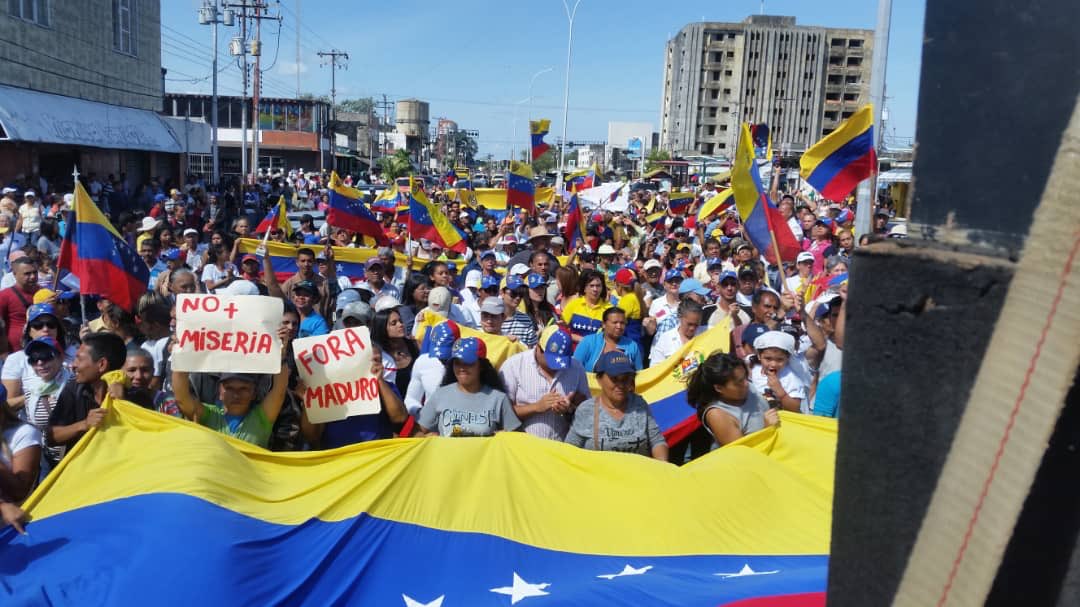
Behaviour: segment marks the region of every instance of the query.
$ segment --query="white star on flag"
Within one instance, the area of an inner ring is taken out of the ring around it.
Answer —
[[[427,603],[422,603],[404,594],[401,594],[406,607],[441,607],[445,595],[440,596],[432,601]]]
[[[733,573],[717,573],[713,575],[719,576],[725,579],[740,577],[775,574],[779,572],[779,570],[765,571],[754,571],[748,564],[744,564],[743,568],[739,572]]]
[[[654,567],[649,565],[636,569],[627,563],[622,571],[618,573],[598,575],[597,578],[611,580],[617,577],[640,575],[642,575]]]
[[[544,590],[551,585],[547,583],[532,584],[525,581],[515,571],[513,574],[513,585],[509,587],[492,588],[491,592],[507,595],[511,597],[511,605],[515,604],[525,598],[547,595],[550,594]]]

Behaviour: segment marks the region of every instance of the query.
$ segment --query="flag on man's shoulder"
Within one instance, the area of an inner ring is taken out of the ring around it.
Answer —
[[[144,262],[111,224],[91,199],[81,183],[76,183],[73,216],[69,216],[66,233],[58,260],[58,269],[68,269],[80,280],[80,293],[100,296],[133,313],[140,296],[148,291],[149,269]]]
[[[380,246],[389,244],[389,240],[380,224],[370,210],[365,206],[361,192],[342,183],[335,170],[331,175],[328,186],[329,194],[329,206],[326,217],[327,223],[332,226],[346,229],[372,238]]]
[[[877,160],[874,142],[873,123],[873,105],[866,105],[843,122],[838,128],[808,149],[800,159],[800,176],[826,199],[837,201],[843,200],[863,180],[877,171]]]

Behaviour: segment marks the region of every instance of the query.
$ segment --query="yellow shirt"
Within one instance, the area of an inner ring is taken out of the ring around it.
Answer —
[[[601,329],[603,312],[612,305],[606,300],[598,301],[596,305],[589,305],[585,297],[578,297],[568,303],[563,309],[562,318],[574,334],[583,336],[595,333]]]
[[[629,292],[619,298],[617,306],[625,311],[627,320],[642,320],[642,309],[641,304],[635,292]]]

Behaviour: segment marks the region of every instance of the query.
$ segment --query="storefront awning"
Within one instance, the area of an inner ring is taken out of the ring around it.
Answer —
[[[0,85],[0,124],[7,140],[105,148],[180,153],[183,147],[159,116],[152,111],[130,108],[8,86]]]

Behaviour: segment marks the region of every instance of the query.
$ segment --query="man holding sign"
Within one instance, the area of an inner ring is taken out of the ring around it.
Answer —
[[[279,372],[275,375],[271,389],[261,403],[255,403],[255,379],[251,374],[237,373],[223,373],[219,385],[219,405],[202,403],[191,393],[187,371],[173,370],[173,388],[177,403],[186,418],[214,430],[267,449],[272,428],[284,402],[289,376],[288,365],[282,364]]]

